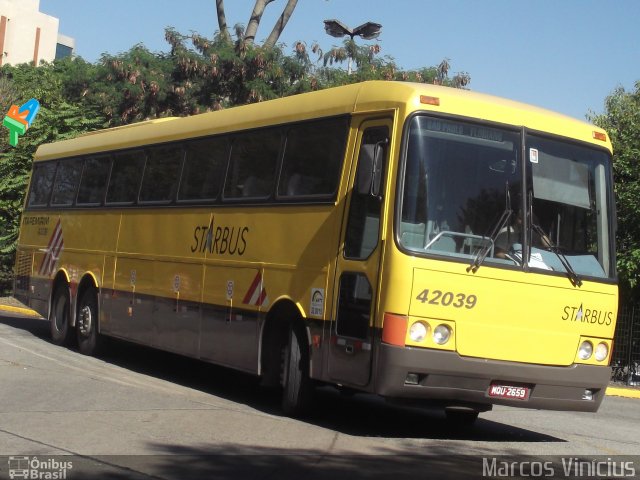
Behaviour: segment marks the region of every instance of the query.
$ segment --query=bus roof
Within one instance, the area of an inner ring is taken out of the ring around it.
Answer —
[[[454,88],[425,84],[402,82],[370,81],[292,96],[279,99],[181,118],[175,117],[157,119],[88,133],[73,139],[39,146],[35,156],[36,161],[135,147],[155,143],[160,143],[285,123],[312,119],[321,117],[389,110],[398,110],[405,116],[417,111],[429,111],[454,115],[538,130],[591,143],[611,149],[608,137],[604,141],[595,139],[594,131],[603,134],[603,130],[588,123],[544,109],[494,96]]]

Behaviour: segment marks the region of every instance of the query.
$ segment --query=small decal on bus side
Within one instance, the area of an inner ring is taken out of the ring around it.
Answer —
[[[311,316],[322,317],[324,308],[324,289],[316,288],[311,289],[311,295],[310,314]]]
[[[539,163],[539,159],[538,150],[534,148],[530,148],[530,153],[529,158],[530,156],[530,162],[533,163],[537,164]]]
[[[451,306],[455,308],[462,308],[471,309],[475,307],[477,303],[477,296],[473,294],[468,295],[464,293],[457,293],[448,291],[444,292],[440,290],[435,290],[423,289],[415,298],[422,303],[427,303],[432,305]]]
[[[234,281],[232,280],[228,280],[226,286],[226,299],[229,301],[233,299],[234,287]]]
[[[25,216],[22,220],[22,225],[27,226],[38,226],[37,233],[40,236],[46,236],[48,233],[49,217],[41,216]]]

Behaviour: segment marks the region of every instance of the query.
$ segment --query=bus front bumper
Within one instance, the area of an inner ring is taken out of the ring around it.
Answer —
[[[390,399],[430,403],[434,402],[446,405],[476,405],[480,409],[495,404],[537,409],[563,410],[596,412],[604,397],[611,373],[611,368],[576,364],[567,367],[549,366],[463,357],[454,352],[396,346],[380,343],[378,352],[375,393]],[[526,387],[528,395],[527,399],[506,398],[489,395],[493,385],[503,386]]]

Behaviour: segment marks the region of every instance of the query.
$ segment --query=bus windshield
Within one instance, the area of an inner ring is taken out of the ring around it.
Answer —
[[[609,198],[608,154],[598,150],[532,135],[526,137],[526,163],[522,158],[522,136],[520,131],[492,127],[463,122],[416,116],[411,120],[407,144],[399,236],[400,245],[413,253],[442,256],[465,260],[471,264],[482,253],[484,264],[522,266],[524,257],[530,269],[565,272],[573,269],[577,275],[606,278],[614,276],[610,239],[611,208]],[[528,212],[528,232],[524,231],[524,222]],[[527,253],[523,254],[523,244],[530,245]]]

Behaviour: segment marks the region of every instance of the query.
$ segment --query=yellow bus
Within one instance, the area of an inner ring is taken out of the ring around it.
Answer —
[[[470,423],[495,404],[541,409],[597,411],[605,393],[617,310],[611,145],[605,132],[592,125],[519,103],[467,91],[421,84],[386,82],[368,82],[183,118],[159,119],[93,133],[38,148],[25,203],[16,262],[15,295],[50,321],[53,342],[65,345],[76,339],[81,353],[94,354],[104,336],[115,337],[260,375],[264,384],[283,388],[283,411],[296,416],[308,411],[317,383],[376,394],[398,403],[442,406],[451,418]]]

